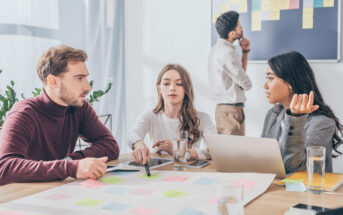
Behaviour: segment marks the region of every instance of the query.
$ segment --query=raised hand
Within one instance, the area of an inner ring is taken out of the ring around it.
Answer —
[[[314,99],[314,94],[312,90],[309,95],[305,94],[294,94],[291,102],[290,107],[291,114],[307,114],[311,113],[315,111],[319,108],[319,105],[313,105]]]

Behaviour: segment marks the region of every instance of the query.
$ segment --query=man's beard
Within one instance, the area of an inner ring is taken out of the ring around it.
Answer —
[[[77,100],[80,98],[78,97],[74,99],[68,95],[70,95],[67,90],[65,86],[63,84],[61,85],[60,98],[62,101],[70,106],[74,106],[79,107],[84,106],[82,105],[86,102],[83,100],[79,100],[81,101]],[[86,92],[85,92],[80,95],[80,96],[85,95],[88,93]]]

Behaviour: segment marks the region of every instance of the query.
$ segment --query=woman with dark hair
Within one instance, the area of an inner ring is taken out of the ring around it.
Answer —
[[[314,74],[307,60],[299,53],[294,51],[275,56],[268,60],[268,66],[266,72],[266,81],[264,86],[269,102],[276,105],[272,109],[268,111],[265,120],[262,133],[262,137],[274,138],[278,140],[285,167],[287,173],[299,170],[306,169],[306,147],[311,145],[322,146],[326,147],[326,171],[332,172],[332,157],[342,154],[337,148],[342,144],[342,140],[340,136],[342,135],[343,127],[329,106],[325,104],[322,96],[315,80]],[[332,154],[333,149],[337,155]]]
[[[189,159],[209,159],[210,156],[207,150],[199,148],[199,143],[204,133],[216,133],[215,127],[209,115],[205,113],[196,111],[193,104],[194,98],[193,85],[189,74],[184,67],[178,64],[167,64],[159,74],[156,85],[158,96],[158,102],[155,108],[151,111],[144,112],[138,119],[134,128],[129,134],[127,144],[134,150],[132,156],[134,161],[143,164],[149,162],[151,155],[150,150],[144,142],[145,135],[149,133],[150,140],[153,144],[152,148],[157,148],[157,153],[165,152],[172,155],[174,146],[171,141],[178,138],[181,130],[188,130],[188,145],[190,148],[187,154]]]

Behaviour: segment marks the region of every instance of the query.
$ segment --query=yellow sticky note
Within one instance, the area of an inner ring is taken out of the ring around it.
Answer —
[[[334,0],[324,0],[323,5],[325,7],[334,7]]]
[[[303,8],[303,29],[313,29],[313,12],[314,14],[313,8]]]
[[[280,0],[280,10],[285,10],[290,9],[290,0]]]
[[[270,11],[271,7],[271,0],[262,0],[261,3],[261,7],[262,11]]]
[[[251,16],[252,20],[251,19],[252,27],[252,31],[261,31],[261,22],[262,24],[261,17],[261,11],[252,11],[252,18]]]
[[[212,20],[212,24],[213,22],[215,24],[217,20],[217,19],[220,15],[218,12],[217,14],[213,14]]]
[[[280,20],[280,0],[271,0],[270,18],[270,20]]]
[[[241,0],[239,3],[239,7],[238,12],[240,13],[244,13],[248,12],[248,5],[247,0]]]
[[[222,4],[221,7],[221,13],[224,13],[230,11],[230,5],[228,4]]]

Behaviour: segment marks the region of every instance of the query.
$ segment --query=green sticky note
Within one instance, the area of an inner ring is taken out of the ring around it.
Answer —
[[[100,181],[108,184],[115,184],[125,181],[124,179],[115,177],[116,176],[111,176],[109,177],[100,179]]]
[[[103,203],[103,201],[96,200],[91,198],[87,198],[82,200],[81,200],[76,203],[77,204],[83,206],[95,206],[99,205]]]
[[[160,177],[160,175],[156,174],[151,174],[151,176],[147,176],[147,174],[145,174],[141,176],[141,178],[150,179],[155,179]]]
[[[161,194],[163,194],[163,195],[169,198],[180,198],[188,195],[188,194],[177,190],[169,189],[171,190],[167,190]]]
[[[285,182],[292,183],[301,183],[304,181],[301,179],[284,179],[280,182],[283,183],[287,183]]]

